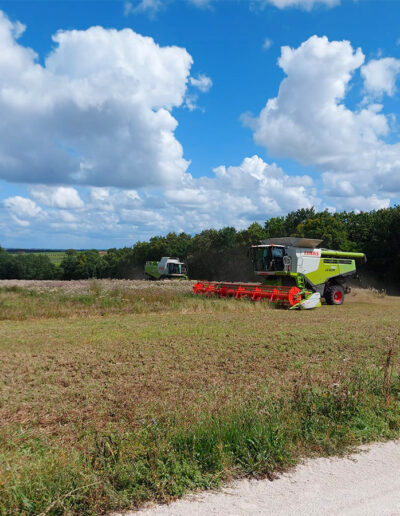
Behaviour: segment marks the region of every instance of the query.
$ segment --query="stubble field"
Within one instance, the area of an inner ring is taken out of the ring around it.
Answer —
[[[136,507],[149,500],[168,501],[190,490],[213,488],[230,478],[244,476],[271,476],[295,464],[303,456],[343,453],[350,446],[374,440],[394,438],[400,435],[400,368],[397,354],[400,337],[400,299],[360,290],[346,297],[345,305],[301,312],[276,309],[264,303],[195,297],[191,294],[192,282],[91,281],[69,282],[1,282],[0,287],[0,514],[99,514],[112,510]]]

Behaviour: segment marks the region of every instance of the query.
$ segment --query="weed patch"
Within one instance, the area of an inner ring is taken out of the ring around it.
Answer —
[[[391,400],[387,402],[381,392],[382,382],[381,371],[373,371],[365,378],[358,378],[341,387],[317,388],[311,385],[296,386],[290,398],[265,398],[249,405],[236,404],[211,416],[203,413],[194,424],[187,426],[179,415],[120,434],[116,432],[86,435],[81,443],[81,449],[66,453],[65,449],[52,446],[51,440],[35,439],[23,434],[13,436],[13,445],[3,446],[2,463],[8,465],[2,473],[0,497],[4,514],[97,514],[105,510],[136,507],[148,499],[164,502],[193,490],[214,488],[232,477],[248,476],[273,478],[276,473],[294,465],[302,455],[342,453],[350,446],[377,439],[388,439],[400,435],[400,378],[396,377],[391,387]]]

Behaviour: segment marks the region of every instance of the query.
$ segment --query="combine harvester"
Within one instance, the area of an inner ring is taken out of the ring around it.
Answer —
[[[177,279],[188,279],[187,273],[187,269],[186,265],[177,258],[171,257],[162,257],[159,262],[155,261],[147,261],[145,265],[145,279],[150,280]]]
[[[332,305],[341,305],[344,300],[344,294],[350,292],[350,287],[346,286],[346,281],[356,273],[356,259],[366,260],[364,253],[346,252],[316,248],[323,240],[290,237],[268,239],[260,245],[255,245],[250,248],[255,274],[264,278],[263,284],[215,282],[204,281],[196,283],[193,288],[194,294],[215,295],[222,297],[248,298],[254,301],[264,299],[276,304],[286,306],[292,309],[309,309],[321,306],[321,297],[325,299],[326,303]]]

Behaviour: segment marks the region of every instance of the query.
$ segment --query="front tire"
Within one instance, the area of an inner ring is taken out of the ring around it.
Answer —
[[[332,305],[339,305],[343,304],[344,298],[344,290],[342,286],[338,285],[331,285],[325,288],[325,294],[324,296],[327,304]]]

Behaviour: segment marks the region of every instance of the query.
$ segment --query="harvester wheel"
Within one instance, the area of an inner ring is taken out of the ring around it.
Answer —
[[[324,296],[327,304],[332,305],[339,305],[343,304],[344,298],[344,289],[339,285],[330,285],[325,288],[325,292]]]

